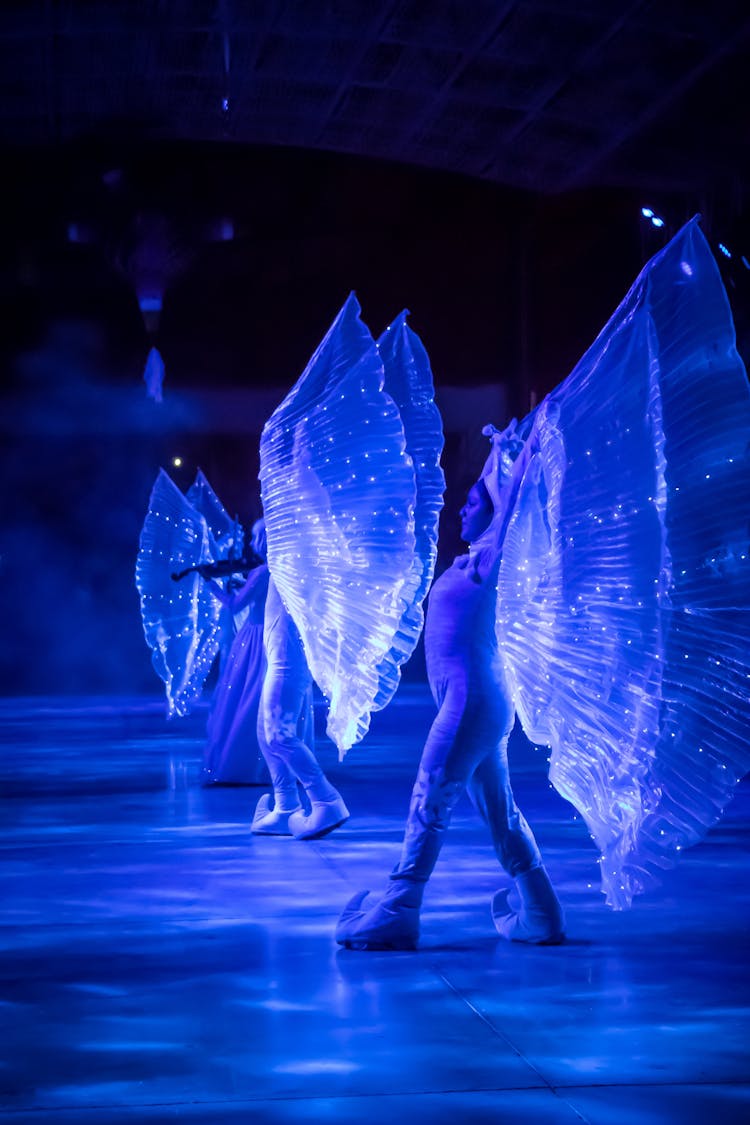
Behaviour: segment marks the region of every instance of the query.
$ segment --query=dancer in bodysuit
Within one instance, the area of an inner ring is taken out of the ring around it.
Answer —
[[[501,867],[513,878],[518,901],[515,911],[507,908],[507,891],[497,892],[491,910],[497,931],[506,939],[535,943],[560,943],[564,937],[563,913],[542,862],[534,836],[514,800],[508,771],[507,741],[514,722],[514,710],[498,650],[495,629],[496,588],[503,533],[526,463],[522,443],[513,439],[495,443],[490,471],[470,489],[461,517],[461,536],[469,545],[469,555],[459,556],[436,582],[430,594],[425,631],[425,650],[429,682],[438,710],[424,748],[412,796],[400,860],[391,875],[384,896],[373,905],[366,903],[367,891],[354,895],[342,915],[335,936],[339,943],[355,949],[414,949],[419,933],[419,913],[426,884],[435,865],[455,805],[465,788],[489,828]]]
[[[258,803],[252,825],[252,833],[267,835],[291,835],[305,839],[326,835],[348,819],[349,813],[341,796],[326,778],[305,736],[305,726],[312,730],[312,680],[298,631],[271,578],[266,603],[264,630],[264,643],[267,667],[261,699],[259,719],[259,740],[271,775],[273,794],[265,794]],[[303,788],[310,806],[310,812],[304,812],[300,802],[299,784]]]

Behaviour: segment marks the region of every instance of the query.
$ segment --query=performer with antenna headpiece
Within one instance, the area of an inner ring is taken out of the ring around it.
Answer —
[[[694,219],[646,266],[619,308],[570,376],[519,426],[491,432],[492,450],[481,479],[471,490],[461,518],[469,549],[436,583],[430,600],[425,640],[428,675],[439,709],[424,748],[399,861],[380,900],[368,903],[366,891],[355,895],[340,918],[336,940],[354,949],[413,948],[418,938],[420,904],[456,802],[465,786],[490,826],[498,856],[514,887],[494,895],[491,913],[500,935],[511,940],[553,944],[564,937],[563,911],[509,787],[504,747],[515,711],[530,741],[549,746],[551,783],[580,811],[600,851],[601,888],[614,909],[624,909],[716,821],[750,763],[750,389],[736,346],[728,300],[706,240]]]

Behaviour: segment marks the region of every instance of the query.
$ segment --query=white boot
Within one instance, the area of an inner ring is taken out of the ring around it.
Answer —
[[[335,934],[336,941],[348,948],[360,950],[415,950],[419,934],[419,914],[424,890],[438,857],[453,809],[464,787],[463,783],[446,781],[443,769],[429,773],[420,767],[413,790],[400,861],[392,873],[383,897],[367,907],[364,903],[369,891],[360,892],[352,898],[341,915]]]
[[[509,890],[498,891],[492,900],[491,911],[494,924],[499,934],[507,940],[535,944],[561,944],[564,940],[564,916],[562,908],[544,867],[539,866],[515,877],[515,895],[518,899],[518,909],[514,910],[509,907],[508,901]]]
[[[388,890],[381,900],[375,901],[368,908],[364,904],[370,891],[361,891],[354,895],[342,912],[335,934],[336,941],[349,949],[373,951],[378,950],[415,950],[419,934],[419,916],[421,893],[414,896],[414,886],[407,883],[398,884],[391,883]],[[408,902],[410,895],[417,900],[413,903]]]
[[[291,817],[301,812],[301,806],[287,811],[277,808],[274,804],[274,800],[272,794],[265,794],[258,800],[251,827],[252,834],[266,835],[293,836],[289,823]]]
[[[301,809],[289,815],[288,826],[291,834],[300,839],[311,839],[323,837],[331,832],[349,819],[350,814],[341,796],[337,794],[333,798],[323,801],[311,800],[311,809],[308,815]]]

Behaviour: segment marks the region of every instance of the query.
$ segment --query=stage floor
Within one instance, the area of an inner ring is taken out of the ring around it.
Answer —
[[[720,826],[628,914],[608,911],[598,890],[596,855],[583,824],[547,784],[544,756],[515,739],[512,758],[517,800],[534,828],[567,912],[569,940],[563,947],[537,948],[506,944],[494,936],[487,904],[504,881],[483,826],[463,800],[426,898],[418,953],[359,953],[339,950],[332,937],[336,916],[354,890],[378,889],[395,861],[419,751],[432,713],[425,688],[408,684],[341,766],[328,743],[320,758],[352,810],[351,821],[321,842],[253,838],[248,827],[259,788],[200,788],[203,711],[183,722],[164,723],[162,703],[144,700],[0,700],[2,750],[2,1058],[0,1112],[9,1122],[102,1123],[342,1122],[517,1122],[553,1125],[719,1121],[726,1125],[750,1120],[748,948],[750,825],[750,786],[746,781]]]

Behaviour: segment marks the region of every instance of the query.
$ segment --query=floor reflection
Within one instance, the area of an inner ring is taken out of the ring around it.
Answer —
[[[510,947],[494,939],[488,899],[504,881],[482,826],[462,803],[426,900],[422,941],[418,953],[368,955],[339,950],[331,938],[336,915],[354,890],[380,887],[395,860],[417,758],[432,709],[423,688],[408,685],[342,766],[324,745],[322,763],[354,814],[344,828],[318,843],[251,837],[248,827],[258,788],[200,788],[204,711],[181,724],[165,723],[161,703],[138,700],[0,700],[2,843],[2,1043],[0,1104],[10,1122],[242,1121],[260,1113],[265,1122],[455,1120],[587,1123],[697,1121],[713,1111],[727,1123],[750,1120],[747,858],[750,847],[750,787],[745,783],[721,825],[627,915],[607,911],[596,888],[596,858],[583,825],[546,782],[543,757],[517,740],[512,757],[518,800],[535,829],[567,911],[571,941],[559,948]]]

